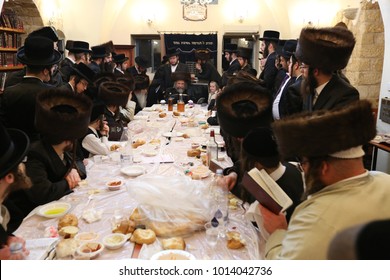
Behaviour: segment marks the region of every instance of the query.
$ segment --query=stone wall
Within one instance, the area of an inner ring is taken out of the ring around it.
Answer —
[[[379,100],[384,56],[384,26],[378,2],[374,3],[375,4],[366,1],[362,1],[360,11],[357,16],[355,25],[350,22],[347,25],[354,34],[356,38],[356,44],[350,60],[345,72],[352,85],[354,85],[359,91],[361,99],[367,99],[371,101],[375,109],[377,109]]]

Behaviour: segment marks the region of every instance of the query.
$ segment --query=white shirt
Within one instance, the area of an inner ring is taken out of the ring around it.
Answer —
[[[313,105],[314,105],[322,91],[329,81],[321,85],[316,88],[315,89],[315,94],[313,98]]]
[[[285,87],[288,82],[291,78],[292,77],[288,76],[284,83],[281,87],[277,94],[273,103],[273,106],[272,111],[274,120],[276,120],[280,119],[279,109],[279,105],[282,94]]]
[[[174,73],[176,71],[178,64],[177,62],[177,64],[173,66],[171,64],[171,72]]]
[[[1,204],[0,211],[0,226],[1,226],[5,229],[3,230],[7,230],[7,225],[10,220],[10,216],[8,211],[6,207],[2,205]]]
[[[97,137],[98,133],[97,132],[93,127],[89,126],[89,128],[95,133],[93,134],[88,134],[82,141],[82,147],[88,151],[93,155],[108,155],[110,151],[109,147],[108,138],[107,136],[103,136],[100,138]]]

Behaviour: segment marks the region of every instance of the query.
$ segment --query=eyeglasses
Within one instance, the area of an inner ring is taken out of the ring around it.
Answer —
[[[304,168],[308,163],[309,165],[309,160],[297,159],[298,162],[297,167],[300,172],[304,172]]]
[[[309,67],[309,66],[304,64],[303,62],[302,64],[300,64],[299,68],[302,69],[308,69]]]

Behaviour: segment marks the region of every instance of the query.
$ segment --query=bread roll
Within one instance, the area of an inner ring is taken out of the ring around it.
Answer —
[[[239,249],[245,246],[245,240],[242,239],[240,233],[235,231],[230,231],[226,233],[227,239],[227,247],[230,249]]]
[[[119,225],[116,226],[116,228],[114,228],[112,232],[115,233],[119,233],[126,234],[134,232],[135,228],[135,224],[134,221],[128,220],[122,220]]]
[[[139,228],[135,230],[132,235],[130,241],[134,242],[138,244],[153,244],[156,239],[156,235],[154,231],[150,229],[141,229]]]
[[[173,110],[173,115],[176,116],[180,116],[180,112],[174,111]]]
[[[191,149],[187,151],[187,156],[190,157],[199,157],[201,153],[202,152],[198,149]]]
[[[57,244],[56,249],[56,255],[57,259],[62,259],[71,258],[74,253],[79,245],[79,244],[76,240],[72,238],[73,239],[66,239],[62,240]]]
[[[166,117],[167,114],[165,112],[161,112],[160,114],[159,112],[159,117],[162,118]]]
[[[120,148],[121,148],[121,146],[117,144],[114,144],[110,146],[110,151],[115,151]]]
[[[59,235],[63,236],[64,238],[65,239],[72,238],[78,233],[79,229],[78,227],[74,226],[64,226],[66,227],[62,227],[59,231]]]
[[[65,215],[59,219],[58,226],[59,231],[62,228],[66,226],[73,226],[77,227],[78,225],[78,218],[73,214],[67,214]]]
[[[133,141],[132,147],[135,149],[139,147],[140,146],[144,145],[146,143],[145,140],[141,139],[137,139],[134,143]]]
[[[184,239],[181,237],[171,237],[173,238],[163,239],[162,242],[162,246],[164,250],[172,249],[181,250],[185,250],[186,245]]]

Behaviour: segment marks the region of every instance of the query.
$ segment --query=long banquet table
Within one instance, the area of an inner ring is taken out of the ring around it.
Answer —
[[[138,113],[129,125],[133,141],[140,139],[145,140],[145,144],[133,150],[134,164],[144,167],[146,173],[137,177],[130,177],[121,172],[122,167],[119,152],[115,151],[108,156],[91,158],[87,159],[87,179],[71,193],[60,200],[72,204],[69,213],[75,214],[79,220],[78,225],[80,232],[96,232],[99,236],[98,240],[111,233],[118,219],[129,217],[134,209],[139,205],[138,196],[134,195],[134,189],[139,187],[143,181],[156,179],[168,183],[176,178],[203,190],[197,194],[207,199],[207,187],[213,176],[212,172],[206,174],[200,178],[191,179],[191,169],[202,165],[202,158],[188,157],[187,152],[193,143],[205,144],[210,128],[215,129],[217,141],[222,142],[222,138],[219,134],[219,127],[207,127],[203,126],[207,117],[205,107],[197,105],[191,108],[186,104],[186,111],[179,116],[175,116],[162,105],[154,105]],[[261,250],[263,245],[256,230],[251,223],[244,218],[245,209],[249,206],[240,204],[230,210],[229,217],[228,230],[239,231],[246,243],[246,247],[239,249],[227,249],[226,240],[220,238],[215,248],[211,249],[206,240],[205,232],[201,229],[183,236],[186,243],[186,250],[192,254],[198,259],[262,259]],[[25,219],[15,234],[29,240],[28,244],[34,244],[36,240],[47,237],[50,227],[57,228],[59,218],[48,219],[37,215],[40,207],[36,207]],[[122,248],[114,250],[105,249],[96,259],[123,259],[134,258],[149,259],[154,254],[162,250],[161,243],[162,238],[158,237],[154,244],[138,246],[128,240]],[[105,183],[113,179],[125,182],[121,189],[116,191],[109,191]],[[87,212],[100,215],[100,219],[94,222],[88,223],[83,217]],[[31,245],[31,259],[43,257],[39,254],[34,254],[35,247]],[[220,165],[230,166],[230,159],[225,155]],[[153,156],[146,153],[151,150],[157,151],[157,155]],[[158,116],[162,112],[168,113],[164,119]],[[182,134],[188,138],[178,137]],[[148,202],[153,205],[153,200]],[[150,141],[155,142],[151,146]]]

